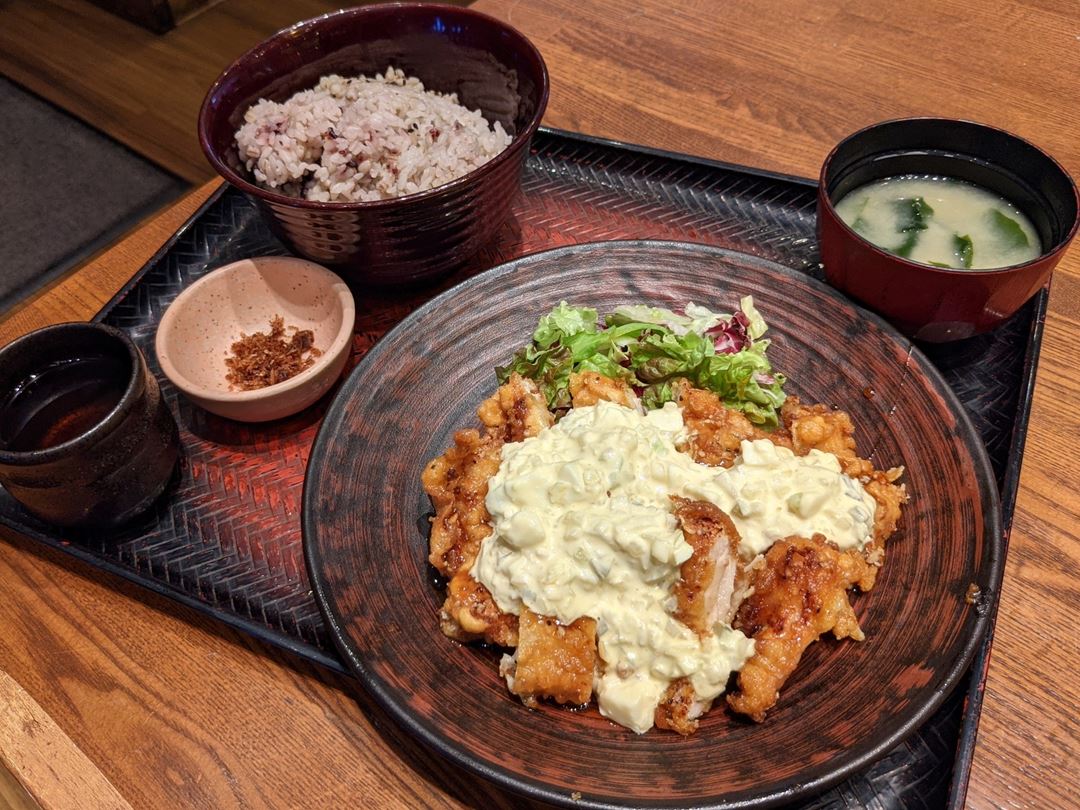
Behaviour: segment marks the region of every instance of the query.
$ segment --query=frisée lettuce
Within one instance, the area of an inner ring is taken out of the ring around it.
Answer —
[[[539,320],[531,343],[518,351],[509,364],[495,369],[501,384],[515,372],[536,381],[552,411],[570,409],[569,377],[573,372],[594,371],[610,378],[623,380],[635,390],[647,410],[656,408],[673,399],[672,382],[678,378],[687,378],[694,386],[715,392],[727,406],[742,412],[754,423],[768,428],[778,426],[778,411],[785,399],[783,375],[773,371],[765,353],[770,341],[762,337],[768,328],[748,295],[733,314],[722,315],[690,302],[681,314],[662,308],[637,305],[619,306],[601,322],[595,308],[569,306],[565,301]]]

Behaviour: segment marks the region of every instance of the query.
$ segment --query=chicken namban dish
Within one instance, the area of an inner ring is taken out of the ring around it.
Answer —
[[[505,649],[499,668],[509,690],[529,707],[544,700],[576,708],[595,702],[601,715],[640,734],[655,726],[687,735],[696,731],[700,717],[722,696],[731,712],[763,722],[808,646],[828,632],[838,639],[864,640],[850,600],[851,591],[871,591],[907,498],[900,467],[881,471],[857,454],[853,423],[845,412],[783,394],[784,378],[768,363],[764,322],[747,297],[733,315],[720,315],[690,304],[684,314],[644,306],[619,307],[601,322],[594,309],[562,305],[540,320],[531,342],[497,373],[502,385],[478,408],[479,427],[459,430],[450,449],[426,465],[421,481],[434,506],[429,561],[448,581],[439,620],[443,634],[460,642],[482,641]]]

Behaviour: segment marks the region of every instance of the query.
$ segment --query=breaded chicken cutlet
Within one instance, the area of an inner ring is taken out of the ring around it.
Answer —
[[[805,649],[827,631],[839,639],[847,638],[862,641],[864,636],[848,598],[848,589],[856,586],[865,592],[872,588],[876,571],[857,550],[842,552],[820,534],[811,538],[791,537],[775,542],[765,554],[763,564],[755,568],[751,582],[751,593],[739,608],[734,626],[755,640],[755,653],[744,665],[738,676],[738,692],[727,696],[728,706],[760,723],[779,698],[780,689],[795,669]]]
[[[756,640],[756,654],[744,665],[739,678],[740,692],[727,698],[730,707],[760,722],[778,698],[781,685],[794,670],[805,648],[827,631],[837,638],[863,639],[846,592],[854,586],[864,593],[872,589],[884,557],[885,541],[897,528],[903,503],[908,499],[904,485],[895,483],[903,473],[902,467],[879,472],[869,460],[858,457],[850,415],[821,404],[805,406],[797,397],[789,396],[781,410],[781,427],[771,434],[754,427],[742,414],[727,407],[715,394],[682,385],[676,389],[690,433],[688,450],[695,459],[714,466],[731,466],[741,441],[765,438],[802,456],[815,449],[836,456],[844,473],[858,480],[876,502],[873,537],[862,551],[841,552],[820,536],[777,541],[765,555],[765,564],[756,568],[750,584],[751,594],[739,611],[735,627]],[[811,615],[803,615],[807,605],[816,606]]]
[[[440,614],[440,625],[445,635],[460,641],[482,640],[503,646],[515,646],[518,636],[517,617],[501,611],[486,588],[469,574],[484,537],[491,535],[490,516],[485,505],[489,480],[499,468],[501,445],[535,435],[555,421],[534,383],[516,374],[479,406],[478,415],[485,428],[484,435],[474,429],[458,431],[454,437],[454,446],[428,464],[420,479],[436,510],[432,523],[429,561],[440,573],[449,578],[447,597]]]
[[[730,518],[714,504],[673,496],[673,514],[693,553],[680,567],[680,576],[673,589],[676,602],[673,616],[702,637],[710,633],[718,623],[729,624],[736,609],[745,595],[748,577],[738,553],[739,535]],[[700,700],[688,678],[678,678],[668,686],[656,710],[654,720],[656,726],[686,735],[694,732],[698,726],[698,719],[711,708],[712,700]]]
[[[755,652],[740,670],[737,692],[726,697],[731,709],[760,722],[777,701],[782,685],[796,667],[805,649],[825,633],[862,641],[863,635],[848,598],[849,589],[871,590],[884,556],[884,542],[896,529],[907,493],[898,481],[903,469],[875,470],[871,462],[857,456],[852,422],[846,413],[789,397],[781,411],[781,425],[772,432],[753,425],[741,412],[726,407],[716,395],[679,380],[672,386],[688,433],[684,451],[701,464],[730,468],[741,452],[741,442],[764,439],[804,456],[814,449],[837,456],[843,473],[859,481],[876,503],[872,538],[863,550],[842,551],[822,536],[782,538],[752,562],[739,555],[739,533],[728,515],[711,503],[672,496],[672,514],[692,552],[673,587],[673,618],[703,637],[719,623],[729,623],[755,640]],[[460,641],[480,640],[517,650],[503,659],[500,669],[510,689],[528,706],[543,698],[574,707],[589,702],[599,669],[596,620],[584,616],[568,626],[524,608],[518,617],[500,610],[488,590],[469,573],[483,541],[492,531],[485,503],[489,480],[497,473],[503,444],[535,436],[555,421],[535,383],[516,374],[477,410],[485,430],[463,430],[454,435],[454,446],[426,467],[422,482],[434,505],[429,561],[450,581],[439,624],[446,635]],[[655,726],[685,734],[693,733],[712,701],[700,701],[688,679],[671,681],[655,711]],[[608,401],[641,411],[636,394],[623,382],[589,372],[571,375],[569,387],[574,408]]]

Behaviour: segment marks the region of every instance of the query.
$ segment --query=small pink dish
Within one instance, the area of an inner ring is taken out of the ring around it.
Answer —
[[[340,377],[351,350],[356,305],[343,279],[318,264],[292,257],[259,257],[232,263],[211,272],[183,291],[165,311],[156,333],[155,352],[164,375],[193,402],[211,412],[237,421],[264,422],[295,414],[323,396]],[[246,334],[269,331],[272,318],[281,315],[287,328],[310,329],[314,334],[314,346],[322,352],[311,367],[280,383],[254,390],[230,390],[226,360],[233,343]]]

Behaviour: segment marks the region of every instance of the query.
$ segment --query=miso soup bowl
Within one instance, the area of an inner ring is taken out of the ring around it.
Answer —
[[[1018,310],[1045,285],[1077,231],[1080,206],[1075,182],[1053,158],[1023,139],[1002,130],[967,121],[932,118],[913,118],[882,122],[856,132],[839,143],[826,158],[821,171],[817,208],[821,258],[830,284],[890,320],[901,332],[920,341],[941,342],[962,339],[994,329]],[[973,183],[1009,200],[1032,221],[1041,241],[1041,254],[1032,261],[1003,268],[980,270],[939,268],[907,260],[872,244],[841,220],[834,205],[857,187],[891,176],[912,174],[946,176]]]
[[[501,21],[470,9],[426,3],[394,3],[363,6],[326,14],[282,30],[237,59],[210,88],[199,114],[198,129],[202,149],[212,166],[227,181],[250,196],[275,234],[296,254],[336,270],[357,288],[372,285],[388,286],[429,280],[455,270],[494,236],[510,215],[512,202],[519,191],[523,164],[548,101],[548,75],[542,56],[525,36]],[[383,74],[390,65],[420,79],[427,90],[456,94],[462,106],[480,110],[489,122],[499,121],[513,140],[503,152],[461,177],[433,189],[390,199],[358,202],[321,202],[293,197],[259,186],[238,155],[234,137],[249,107],[261,98],[282,102],[330,74],[349,76]]]

